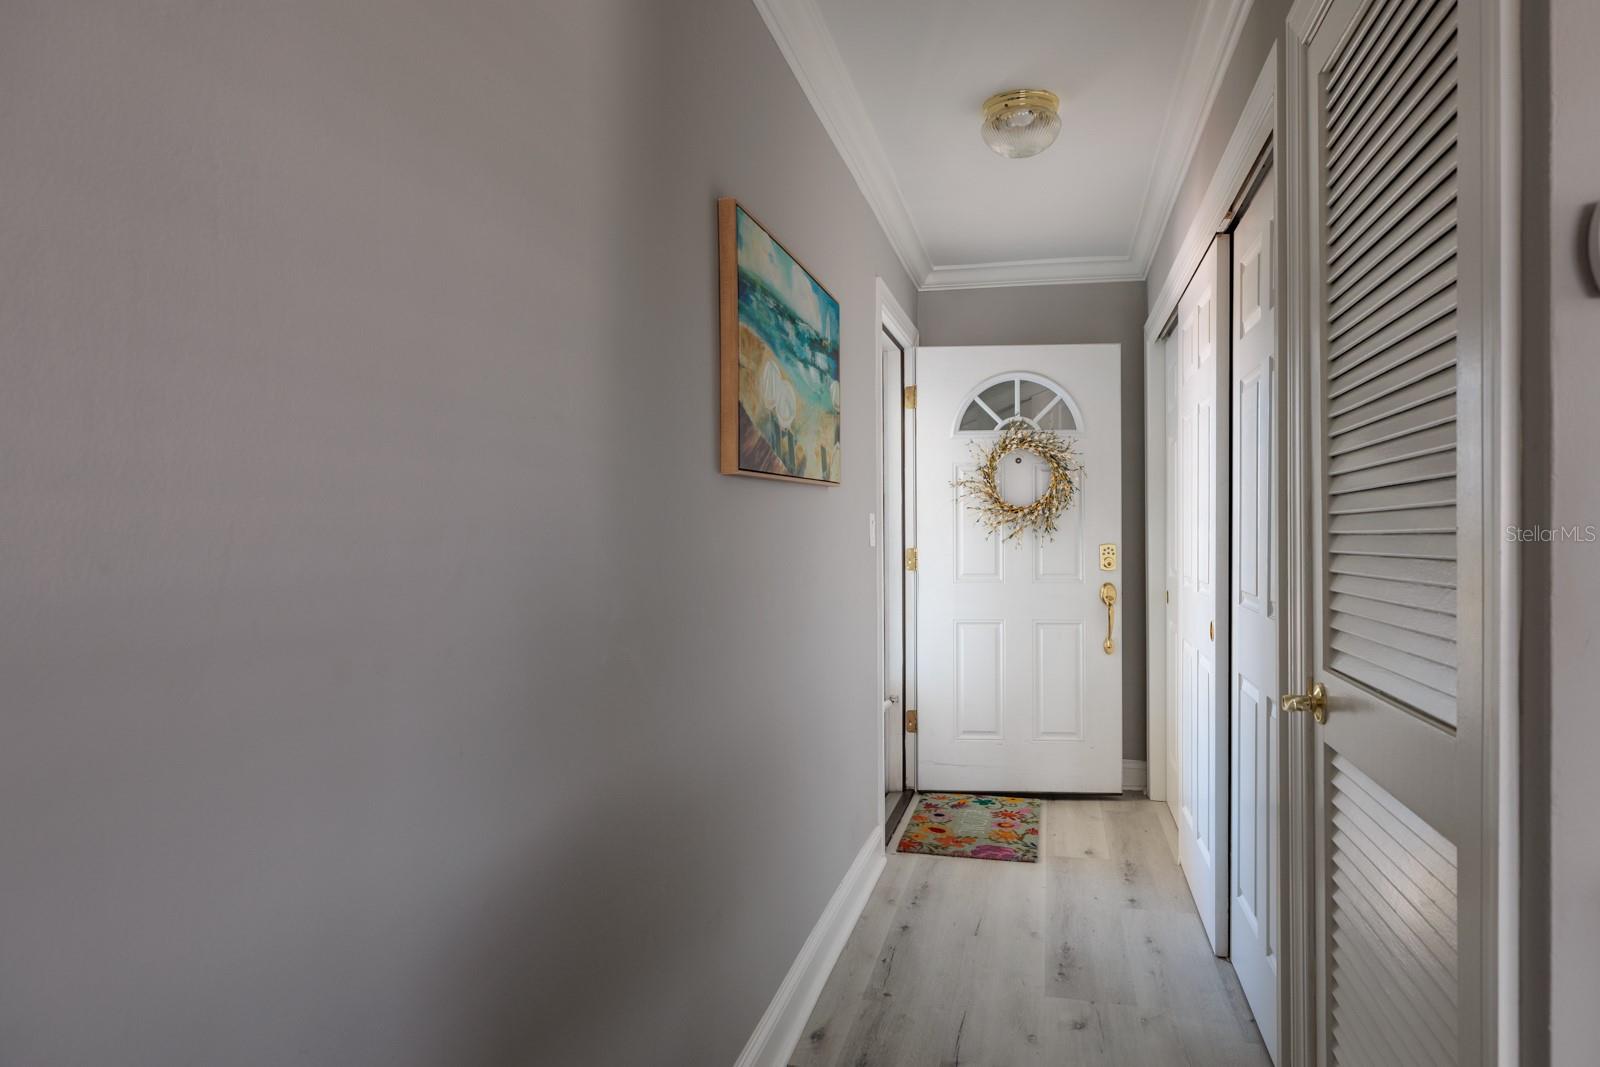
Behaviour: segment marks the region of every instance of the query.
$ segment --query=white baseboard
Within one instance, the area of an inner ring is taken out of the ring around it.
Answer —
[[[869,835],[811,932],[738,1059],[734,1067],[782,1067],[786,1065],[826,981],[865,906],[886,862],[883,826],[877,826]]]
[[[1122,763],[1123,768],[1122,775],[1123,788],[1124,792],[1147,792],[1148,784],[1147,763],[1143,760],[1136,760],[1124,759]]]

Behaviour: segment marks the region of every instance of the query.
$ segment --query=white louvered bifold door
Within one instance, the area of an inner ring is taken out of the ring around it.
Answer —
[[[1475,0],[1335,0],[1308,43],[1306,100],[1310,292],[1311,482],[1318,496],[1313,505],[1311,664],[1329,694],[1329,721],[1315,731],[1319,1035],[1323,1064],[1434,1067],[1483,1062],[1481,1006],[1471,1000],[1482,964],[1477,885],[1482,852],[1481,679],[1483,508],[1481,429],[1481,178],[1467,162],[1477,160]]]

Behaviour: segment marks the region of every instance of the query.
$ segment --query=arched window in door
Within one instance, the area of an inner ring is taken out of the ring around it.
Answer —
[[[1074,402],[1064,389],[1044,377],[1020,372],[999,376],[980,385],[962,406],[955,432],[966,434],[995,432],[1008,423],[1021,421],[1037,429],[1064,432],[1083,430],[1082,417]]]

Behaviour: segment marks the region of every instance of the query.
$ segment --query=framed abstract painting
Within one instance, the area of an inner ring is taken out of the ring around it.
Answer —
[[[723,473],[835,486],[840,482],[840,311],[838,301],[752,216],[732,197],[718,200],[720,319],[720,468]]]

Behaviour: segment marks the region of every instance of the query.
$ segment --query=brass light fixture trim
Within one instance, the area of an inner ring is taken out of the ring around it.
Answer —
[[[994,94],[984,102],[984,111],[986,119],[992,119],[1004,113],[1017,110],[1041,110],[1059,112],[1060,102],[1058,95],[1047,90],[1033,89],[1013,89]]]

